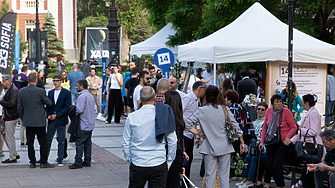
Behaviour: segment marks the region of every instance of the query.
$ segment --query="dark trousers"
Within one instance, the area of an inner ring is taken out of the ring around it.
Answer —
[[[266,148],[266,154],[267,158],[266,171],[264,179],[266,183],[270,183],[271,178],[271,174],[272,175],[276,183],[277,187],[283,187],[285,186],[283,174],[283,162],[286,156],[289,149],[289,146],[284,145],[281,141],[279,145],[271,148]]]
[[[301,171],[301,180],[303,184],[303,187],[306,188],[313,188],[315,187],[314,176],[314,172],[313,172],[308,171],[307,173],[307,166],[304,166]],[[317,164],[321,162],[320,160],[314,159],[307,159],[305,163],[306,164]]]
[[[36,135],[40,146],[40,160],[41,164],[43,164],[47,163],[48,153],[48,149],[46,131],[46,126],[40,127],[28,127],[27,125],[26,130],[26,135],[28,147],[28,156],[31,164],[32,163],[36,163],[36,159],[35,155],[34,144],[35,135]]]
[[[76,148],[75,163],[79,165],[82,165],[83,161],[82,162],[83,152],[84,154],[84,163],[89,164],[91,164],[92,143],[91,139],[92,133],[92,131],[85,131],[83,130],[81,131],[82,135],[81,137],[76,138],[75,142]]]
[[[109,95],[108,112],[108,116],[107,121],[110,122],[111,122],[112,117],[115,107],[115,117],[114,122],[119,124],[122,110],[122,101],[121,90],[119,89],[110,89]]]
[[[48,155],[49,155],[51,147],[52,142],[56,131],[57,130],[58,151],[58,155],[57,161],[59,161],[63,160],[64,156],[64,148],[66,125],[58,125],[56,121],[50,122],[47,128],[47,137],[48,151]]]
[[[183,160],[183,152],[181,151],[177,151],[175,158],[169,169],[168,173],[167,186],[165,187],[170,188],[177,188],[179,185],[180,179],[180,175],[179,175],[182,170]]]
[[[130,175],[129,176],[129,188],[144,188],[145,185],[148,180],[148,186],[151,188],[165,188],[166,186],[168,171],[166,161],[162,164],[157,166],[151,167],[141,167],[137,166],[132,163],[130,164],[129,171]]]
[[[184,136],[184,141],[185,151],[189,157],[189,160],[186,166],[185,167],[185,175],[189,178],[190,178],[191,162],[192,164],[193,158],[193,154],[194,142],[194,138],[192,139],[187,138],[189,137]]]

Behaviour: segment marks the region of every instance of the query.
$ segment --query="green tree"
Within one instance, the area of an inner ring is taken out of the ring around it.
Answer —
[[[48,61],[51,62],[55,62],[55,60],[57,56],[57,54],[65,54],[65,52],[62,40],[58,38],[57,33],[55,28],[54,19],[55,19],[51,13],[49,11],[44,18],[45,22],[43,23],[42,30],[47,31],[48,47]],[[52,59],[53,59],[53,61],[49,61]]]
[[[10,4],[6,1],[8,0],[4,0],[2,1],[0,7],[1,5],[0,12],[0,18],[4,15],[9,12],[13,12],[10,8]]]

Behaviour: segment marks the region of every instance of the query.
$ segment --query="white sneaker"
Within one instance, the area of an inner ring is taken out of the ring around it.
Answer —
[[[250,187],[254,185],[253,183],[249,185],[246,185],[244,182],[244,184],[239,186],[239,188],[246,188]]]
[[[63,158],[63,162],[68,162],[69,160],[68,156],[65,158]]]
[[[240,182],[235,184],[236,186],[240,186],[244,184],[243,180]]]
[[[96,119],[101,119],[102,115],[101,113],[98,113],[98,117],[97,115]]]

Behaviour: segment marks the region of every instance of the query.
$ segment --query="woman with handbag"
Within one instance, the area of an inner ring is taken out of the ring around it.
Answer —
[[[267,109],[265,116],[264,124],[262,130],[261,141],[259,147],[262,151],[265,143],[266,149],[267,158],[266,171],[264,179],[265,183],[265,187],[270,187],[271,174],[274,177],[277,187],[283,187],[285,186],[283,174],[283,161],[287,154],[289,147],[290,142],[290,138],[295,134],[297,128],[294,119],[290,110],[283,107],[283,100],[280,95],[274,94],[271,98],[271,104],[273,107]]]
[[[205,173],[206,187],[211,188],[215,188],[216,165],[218,162],[218,171],[220,182],[220,188],[229,188],[230,155],[234,150],[232,144],[229,139],[233,135],[239,137],[240,143],[240,151],[244,153],[245,147],[241,131],[233,115],[226,106],[219,104],[219,89],[215,86],[211,85],[206,88],[204,99],[206,105],[200,108],[191,116],[185,122],[186,129],[195,134],[200,134],[199,131],[191,126],[195,124],[200,124],[201,129],[205,136],[204,140],[200,148],[200,153],[203,154],[205,163]],[[228,134],[230,124],[234,127],[236,134]]]
[[[294,144],[301,141],[309,143],[314,143],[314,139],[315,140],[317,144],[321,144],[322,146],[322,140],[320,136],[319,135],[321,131],[321,116],[318,111],[315,107],[315,105],[317,101],[317,96],[315,95],[307,94],[302,97],[302,103],[303,109],[307,111],[305,115],[299,128],[298,134],[291,138],[291,142]],[[300,188],[304,186],[305,188],[314,187],[313,178],[314,180],[314,173],[310,172],[306,174],[307,169],[306,167],[302,169],[301,177],[301,181],[300,179],[299,182],[292,186],[292,188]],[[316,164],[321,162],[321,159],[300,159],[304,163],[311,164]],[[325,153],[324,150],[323,153]]]
[[[247,155],[246,156],[245,163],[247,163],[247,168],[245,168],[242,175],[243,179],[240,183],[236,183],[236,185],[240,188],[247,188],[251,186],[252,186],[256,187],[253,183],[254,181],[258,181],[257,182],[257,188],[263,188],[262,183],[262,178],[265,166],[266,160],[266,149],[265,149],[259,154],[259,150],[258,145],[261,139],[262,128],[264,123],[265,113],[266,109],[267,111],[268,105],[264,102],[260,102],[257,106],[257,113],[258,117],[253,123],[255,131],[255,134],[256,138],[253,138],[254,144],[249,144],[249,151]],[[258,169],[259,173],[256,173]]]

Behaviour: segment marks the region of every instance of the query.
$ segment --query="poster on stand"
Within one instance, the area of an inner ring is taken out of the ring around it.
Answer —
[[[317,95],[318,99],[316,106],[317,109],[321,115],[325,114],[326,88],[327,68],[327,64],[305,63],[293,63],[292,72],[293,77],[293,81],[296,85],[298,94],[301,97],[307,94],[313,94]],[[273,94],[277,93],[279,94],[286,86],[288,78],[288,67],[287,62],[279,61],[272,61],[267,63],[266,93],[266,102],[271,105],[270,99]],[[322,125],[324,125],[324,116],[322,116]],[[306,110],[301,115],[301,117],[304,117]]]

